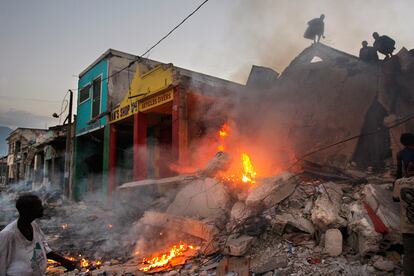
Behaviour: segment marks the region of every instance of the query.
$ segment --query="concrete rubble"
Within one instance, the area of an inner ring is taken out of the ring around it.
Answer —
[[[103,260],[101,265],[80,271],[68,272],[64,275],[144,275],[139,269],[140,260],[147,255],[160,250],[170,241],[185,241],[200,246],[197,254],[183,258],[178,265],[150,272],[159,275],[248,275],[328,275],[401,275],[401,244],[398,221],[398,204],[392,202],[391,183],[375,183],[355,184],[351,181],[310,177],[305,173],[283,173],[278,176],[257,180],[256,184],[244,187],[247,196],[244,200],[239,198],[240,190],[230,186],[217,177],[201,175],[182,178],[182,183],[177,184],[178,178],[170,182],[178,188],[178,192],[168,196],[158,193],[155,197],[151,197],[145,205],[150,207],[133,214],[113,208],[109,210],[93,199],[86,199],[82,202],[74,204],[55,196],[46,201],[48,207],[47,218],[40,222],[52,245],[57,251],[72,255],[80,254],[90,259]],[[138,196],[148,185],[129,185],[128,194]],[[387,232],[379,232],[369,206],[386,227]],[[354,172],[354,176],[370,178],[376,179],[371,172]],[[162,186],[168,186],[168,180]]]

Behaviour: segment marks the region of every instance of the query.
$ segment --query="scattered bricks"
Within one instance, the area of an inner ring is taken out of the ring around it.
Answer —
[[[297,179],[293,175],[288,173],[285,173],[277,177],[263,180],[261,183],[257,183],[253,188],[248,196],[246,200],[246,206],[253,208],[269,208],[281,202],[295,191],[297,184]]]
[[[325,250],[328,255],[333,257],[338,256],[342,253],[342,248],[343,240],[342,233],[337,229],[330,229],[326,231],[325,236]]]
[[[224,249],[224,253],[228,255],[235,256],[243,256],[250,248],[252,244],[255,239],[254,237],[246,236],[248,235],[244,235],[234,239],[230,239],[226,244]]]

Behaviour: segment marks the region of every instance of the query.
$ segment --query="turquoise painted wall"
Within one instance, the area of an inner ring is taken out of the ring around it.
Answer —
[[[78,94],[77,110],[76,131],[76,135],[78,136],[100,128],[107,124],[107,120],[106,116],[102,117],[101,119],[96,122],[92,124],[87,124],[92,118],[92,85],[89,91],[89,99],[79,104],[79,94],[82,88],[88,85],[88,84],[92,84],[93,80],[100,76],[102,80],[101,93],[101,112],[105,112],[107,108],[107,103],[108,95],[107,86],[108,62],[107,60],[102,60],[92,68],[85,74],[79,79],[78,86],[79,87]]]

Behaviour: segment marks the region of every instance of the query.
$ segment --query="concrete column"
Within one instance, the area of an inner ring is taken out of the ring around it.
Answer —
[[[115,124],[111,124],[109,127],[109,151],[108,182],[108,196],[110,197],[116,187],[116,177],[117,147],[117,132]]]
[[[146,114],[141,112],[134,114],[134,118],[133,141],[133,176],[135,180],[145,179],[147,175],[147,121]]]
[[[185,90],[181,87],[175,87],[173,96],[172,119],[172,152],[174,159],[179,163],[177,164],[185,165],[188,159],[187,157],[188,151],[188,118],[187,99],[187,95]]]

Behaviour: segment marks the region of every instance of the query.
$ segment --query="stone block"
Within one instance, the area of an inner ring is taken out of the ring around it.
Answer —
[[[244,203],[244,202],[239,201],[235,203],[232,208],[230,214],[231,221],[235,221],[237,222],[241,221],[252,215],[252,213],[251,209],[247,208],[247,207]]]
[[[175,199],[167,209],[167,213],[183,216],[198,218],[204,218],[219,219],[225,217],[231,204],[231,197],[222,184],[213,178],[208,178],[204,179],[198,179],[191,182],[177,193]]]
[[[237,238],[228,240],[225,246],[224,251],[225,254],[233,256],[243,256],[250,248],[255,239],[255,238],[250,236],[244,235],[241,236]]]
[[[275,178],[267,179],[257,183],[250,192],[246,200],[246,206],[253,208],[269,208],[281,202],[295,191],[297,185],[297,181],[293,174],[285,173]]]
[[[332,227],[337,228],[344,226],[347,224],[346,220],[340,216],[339,212],[340,214],[343,193],[340,187],[334,183],[330,182],[323,185],[320,185],[322,192],[319,196],[315,202],[314,207],[311,213],[311,218],[314,225],[321,230],[324,231]]]
[[[315,230],[313,225],[310,221],[303,217],[298,215],[287,213],[283,213],[285,214],[276,215],[275,217],[273,221],[272,219],[272,224],[274,228],[280,228],[284,229],[286,225],[290,225],[299,230],[310,234],[314,234]]]
[[[333,257],[338,256],[342,253],[343,240],[342,233],[337,229],[328,229],[325,234],[325,251],[328,255]]]

